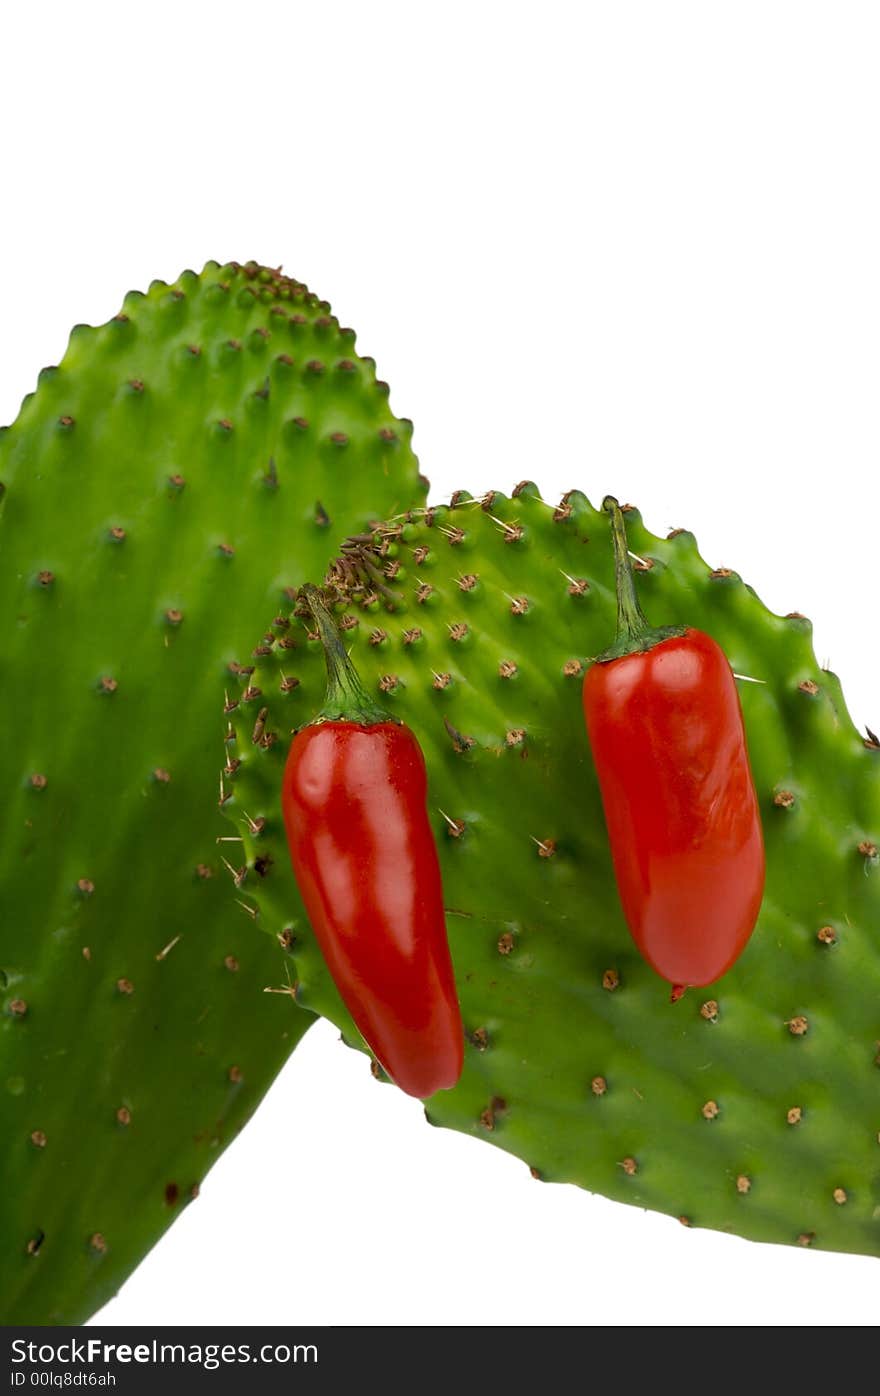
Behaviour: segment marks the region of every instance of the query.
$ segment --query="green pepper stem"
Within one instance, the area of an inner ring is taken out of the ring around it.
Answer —
[[[370,725],[391,720],[389,714],[366,693],[355,667],[341,639],[338,627],[318,588],[307,583],[300,590],[299,595],[308,607],[315,624],[324,653],[328,678],[328,683],[325,703],[314,720],[317,724],[324,721],[345,720]]]
[[[631,641],[643,636],[650,628],[636,594],[633,571],[629,553],[623,514],[617,499],[609,495],[603,499],[602,509],[610,514],[615,566],[615,578],[617,597],[617,641]]]
[[[614,552],[617,601],[617,630],[615,642],[595,658],[597,663],[607,663],[634,653],[645,653],[664,641],[687,633],[687,627],[682,625],[655,627],[650,625],[642,610],[636,593],[633,570],[628,549],[625,524],[619,502],[613,496],[606,496],[601,507],[610,517]]]

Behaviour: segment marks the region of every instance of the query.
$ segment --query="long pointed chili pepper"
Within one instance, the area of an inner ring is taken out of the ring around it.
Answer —
[[[312,614],[325,654],[328,673],[327,699],[321,713],[292,740],[283,777],[282,806],[293,869],[312,926],[331,974],[362,1036],[390,1077],[408,1094],[423,1098],[457,1083],[463,1062],[463,1031],[447,937],[438,857],[426,807],[427,778],[423,754],[414,733],[379,707],[365,693],[330,614],[315,587],[304,587],[300,593]]]
[[[749,763],[739,697],[729,660],[709,635],[686,626],[650,627],[637,600],[622,513],[617,501],[609,496],[602,504],[611,517],[618,601],[617,639],[587,671],[582,692],[586,724],[599,781],[617,885],[628,926],[643,957],[680,992],[685,986],[710,984],[728,970],[742,952],[754,928],[762,900],[765,864],[760,814]]]

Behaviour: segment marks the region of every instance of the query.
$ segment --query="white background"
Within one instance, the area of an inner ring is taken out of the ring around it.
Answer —
[[[4,81],[0,90],[0,419],[11,419],[41,365],[59,359],[72,323],[108,319],[126,291],[215,257],[281,263],[327,298],[391,381],[394,410],[416,420],[416,447],[439,500],[460,484],[475,492],[534,477],[549,498],[571,485],[636,501],[653,530],[691,526],[711,564],[736,567],[774,609],[812,615],[819,657],[841,673],[855,720],[880,728],[877,573],[880,316],[880,13],[873,3],[677,3],[483,3],[479,1],[101,5],[8,6],[0,25]],[[530,1179],[525,1165],[475,1141],[426,1127],[418,1104],[376,1083],[323,1022],[308,1036],[252,1123],[208,1178],[202,1194],[99,1318],[118,1323],[874,1324],[878,1261],[751,1245]]]

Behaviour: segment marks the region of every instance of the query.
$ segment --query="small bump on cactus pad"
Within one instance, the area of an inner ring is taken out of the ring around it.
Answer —
[[[266,647],[253,618],[278,614],[285,590],[324,570],[344,534],[425,498],[406,423],[394,417],[372,361],[355,353],[354,337],[304,285],[265,268],[215,264],[127,297],[121,314],[100,328],[77,327],[60,367],[45,370],[15,424],[0,434],[0,669],[5,711],[0,766],[4,796],[0,866],[0,1134],[5,1159],[0,1205],[0,1321],[78,1322],[108,1297],[189,1199],[211,1164],[249,1116],[311,1018],[261,990],[286,985],[284,951],[252,934],[250,916],[231,896],[224,865],[238,866],[242,850],[218,811],[217,759],[224,747],[214,714]]]
[[[478,1136],[520,1156],[543,1180],[566,1181],[700,1225],[760,1240],[877,1254],[880,1244],[880,750],[853,729],[837,679],[817,664],[806,619],[772,615],[736,573],[706,567],[689,532],[654,538],[631,508],[626,519],[641,599],[651,624],[684,623],[706,630],[723,646],[737,674],[768,848],[768,887],[757,930],[735,969],[709,989],[690,990],[671,1003],[669,988],[639,957],[626,930],[616,895],[595,775],[584,732],[580,692],[584,669],[614,635],[616,608],[608,521],[575,492],[550,508],[525,484],[510,499],[498,494],[410,515],[375,532],[371,548],[349,547],[332,577],[343,598],[337,614],[363,679],[418,734],[428,761],[431,815],[441,853],[449,930],[469,1042],[463,1082],[427,1103],[428,1119]],[[290,732],[320,708],[324,685],[323,658],[296,618],[286,617],[252,675],[236,690],[234,798],[225,807],[244,838],[243,889],[265,931],[292,937],[300,1002],[338,1022],[350,1043],[357,1041],[304,919],[285,849],[277,795]],[[278,648],[281,635],[297,640],[293,652]]]

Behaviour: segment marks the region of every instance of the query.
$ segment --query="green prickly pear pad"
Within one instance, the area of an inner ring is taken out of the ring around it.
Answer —
[[[672,1214],[687,1223],[766,1241],[880,1254],[880,748],[853,729],[836,676],[818,667],[805,618],[773,616],[736,573],[708,569],[688,531],[657,539],[631,508],[626,516],[641,602],[651,625],[694,625],[721,643],[741,681],[740,692],[768,849],[767,891],[757,930],[735,968],[710,989],[690,990],[677,1002],[632,945],[619,906],[580,699],[585,666],[609,645],[615,629],[614,563],[607,519],[574,492],[553,509],[527,483],[513,492],[409,514],[376,531],[371,547],[349,547],[332,573],[340,624],[366,688],[415,729],[427,757],[432,818],[442,861],[448,925],[469,1044],[460,1086],[427,1102],[430,1122],[460,1129],[520,1156],[542,1180],[574,1182],[615,1199]],[[283,616],[254,671],[231,695],[231,815],[245,843],[236,874],[264,932],[292,936],[299,1003],[336,1021],[351,1044],[359,1044],[304,918],[287,855],[278,803],[288,737],[322,704],[325,671],[318,644],[295,617]]]
[[[223,863],[239,859],[218,808],[216,711],[264,649],[253,620],[278,615],[286,590],[323,571],[344,535],[425,498],[406,423],[394,417],[372,361],[357,354],[353,336],[303,284],[263,267],[213,264],[127,297],[121,313],[100,328],[77,327],[60,366],[45,370],[15,424],[0,434],[0,674],[5,708],[0,770],[4,794],[0,843],[0,1322],[79,1322],[106,1300],[192,1196],[213,1161],[241,1128],[311,1019],[263,988],[286,985],[282,948],[253,934],[247,909],[229,895]]]

